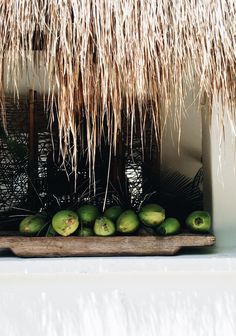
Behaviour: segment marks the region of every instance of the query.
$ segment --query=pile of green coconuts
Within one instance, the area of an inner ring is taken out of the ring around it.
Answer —
[[[141,230],[151,230],[152,234],[163,236],[174,235],[182,232],[181,224],[177,218],[166,218],[165,211],[159,204],[151,204],[143,205],[138,213],[133,210],[123,210],[119,205],[108,207],[102,215],[95,206],[87,204],[80,207],[76,210],[61,210],[49,219],[45,214],[41,213],[25,217],[19,224],[19,231],[21,235],[28,236],[37,236],[42,235],[47,237],[76,235],[81,237],[98,236],[104,237],[118,235],[139,235]],[[208,233],[211,229],[211,218],[208,212],[204,211],[193,211],[186,219],[186,226],[190,232],[201,233]]]

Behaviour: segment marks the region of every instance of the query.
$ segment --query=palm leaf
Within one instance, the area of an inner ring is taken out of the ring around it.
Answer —
[[[189,213],[195,210],[199,210],[203,208],[203,194],[200,188],[200,186],[195,183],[195,179],[190,178],[178,172],[166,171],[162,171],[160,175],[160,184],[155,186],[150,182],[154,179],[146,180],[146,191],[148,188],[150,193],[153,192],[150,196],[145,202],[154,202],[158,203],[164,207],[166,211],[166,215],[169,217],[175,217],[179,218],[183,223]]]

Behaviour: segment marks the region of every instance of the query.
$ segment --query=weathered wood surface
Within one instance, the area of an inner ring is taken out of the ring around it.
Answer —
[[[212,246],[215,242],[215,237],[211,235],[182,234],[180,235],[166,237],[150,236],[143,237],[135,236],[111,237],[30,237],[8,236],[0,237],[0,248],[9,249],[16,255],[22,257],[52,257],[75,256],[143,256],[147,255],[151,256],[160,255],[174,255],[183,247],[197,247]]]
[[[33,90],[29,90],[29,103],[28,120],[29,124],[28,137],[28,195],[27,199],[28,203],[30,209],[36,209],[39,201],[37,194],[38,172],[38,135],[36,117],[36,104],[35,104],[37,97],[37,93]]]

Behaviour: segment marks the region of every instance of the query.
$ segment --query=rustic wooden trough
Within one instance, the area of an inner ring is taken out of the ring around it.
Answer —
[[[184,234],[178,234],[180,235],[166,237],[150,236],[134,236],[104,237],[32,237],[4,236],[0,237],[0,249],[10,249],[16,256],[23,257],[56,257],[101,256],[147,256],[170,255],[174,255],[179,252],[182,248],[189,247],[205,247],[215,245],[215,239],[214,235]]]

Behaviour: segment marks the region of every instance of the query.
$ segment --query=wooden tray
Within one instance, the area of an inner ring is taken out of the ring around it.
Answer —
[[[143,256],[147,255],[151,256],[160,255],[175,255],[182,247],[201,247],[214,245],[215,241],[215,236],[211,235],[187,234],[181,234],[179,235],[166,237],[150,236],[136,236],[102,237],[30,237],[8,236],[0,236],[0,249],[10,249],[16,256],[23,257],[49,257],[82,256]]]

